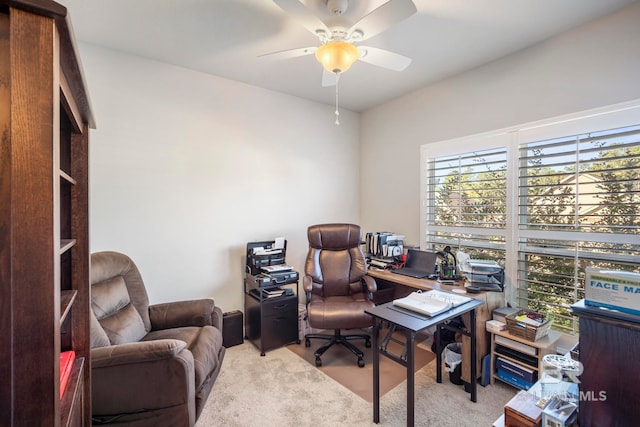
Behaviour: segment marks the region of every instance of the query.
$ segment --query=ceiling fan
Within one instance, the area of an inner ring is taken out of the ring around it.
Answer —
[[[317,47],[305,47],[265,54],[259,57],[271,59],[287,59],[306,55],[315,54],[316,58],[324,67],[322,86],[331,86],[337,84],[339,74],[347,71],[354,62],[358,60],[391,70],[402,71],[411,63],[411,58],[383,49],[355,44],[371,38],[416,13],[417,9],[412,0],[390,0],[375,9],[351,25],[343,15],[349,4],[349,0],[323,0],[332,16],[328,19],[322,20],[310,9],[298,0],[273,0],[279,7],[301,23],[304,27],[317,36],[321,44]]]

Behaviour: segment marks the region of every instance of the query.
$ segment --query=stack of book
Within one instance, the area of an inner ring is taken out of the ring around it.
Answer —
[[[273,288],[271,289],[265,289],[263,290],[264,294],[267,298],[279,297],[285,293],[285,290],[280,288]]]

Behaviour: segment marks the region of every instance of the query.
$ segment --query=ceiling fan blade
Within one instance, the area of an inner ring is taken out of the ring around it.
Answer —
[[[391,0],[378,7],[355,23],[346,33],[350,36],[355,30],[363,33],[356,41],[366,40],[384,31],[390,27],[402,21],[418,11],[412,0]]]
[[[303,48],[299,48],[281,51],[264,54],[257,56],[261,59],[271,60],[275,60],[288,59],[307,55],[314,54],[317,48],[315,47],[307,47]]]
[[[360,60],[367,63],[395,71],[401,71],[407,68],[412,61],[412,59],[396,53],[374,47],[362,46],[358,46],[360,53]]]
[[[322,87],[336,86],[337,82],[337,75],[328,71],[325,69],[323,69],[322,80]]]
[[[308,8],[298,0],[273,0],[274,3],[295,19],[303,26],[316,36],[318,30],[323,30],[326,34],[330,34],[328,27]]]

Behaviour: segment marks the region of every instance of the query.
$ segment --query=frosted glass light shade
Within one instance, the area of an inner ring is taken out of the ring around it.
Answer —
[[[317,59],[323,66],[326,70],[332,73],[342,73],[348,70],[351,66],[359,57],[359,51],[353,44],[341,41],[332,41],[324,44],[317,49],[315,54]]]

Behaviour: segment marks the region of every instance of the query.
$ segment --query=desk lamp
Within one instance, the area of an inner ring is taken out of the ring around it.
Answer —
[[[451,247],[447,245],[442,251],[435,252],[442,260],[440,267],[439,274],[440,279],[454,280],[458,280],[461,278],[456,274],[457,268],[457,261],[455,255],[451,251]],[[450,260],[454,260],[451,265]]]

